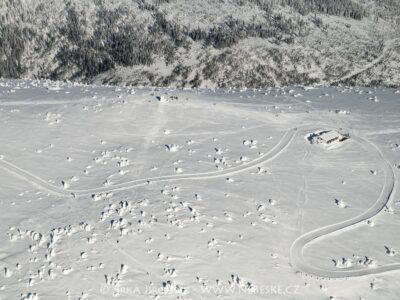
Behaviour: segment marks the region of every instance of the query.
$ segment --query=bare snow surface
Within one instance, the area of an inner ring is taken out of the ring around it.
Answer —
[[[400,269],[399,204],[400,148],[400,92],[395,89],[339,88],[273,88],[265,90],[184,90],[73,85],[61,83],[0,80],[0,87],[0,272],[0,299],[324,299],[400,299]]]

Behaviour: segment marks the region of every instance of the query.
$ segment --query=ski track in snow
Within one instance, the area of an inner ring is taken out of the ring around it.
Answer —
[[[319,228],[306,233],[297,238],[292,244],[290,251],[290,256],[292,267],[295,271],[323,278],[341,278],[362,276],[381,273],[400,269],[400,263],[391,264],[375,267],[369,267],[365,269],[335,270],[325,270],[311,265],[304,259],[304,250],[309,244],[330,234],[350,228],[359,225],[380,213],[388,204],[391,200],[395,187],[395,176],[392,167],[378,147],[367,139],[354,137],[357,141],[368,145],[377,151],[382,161],[385,177],[385,182],[379,197],[373,206],[363,213],[353,218],[344,221]],[[24,180],[50,194],[64,197],[73,195],[78,196],[85,196],[97,193],[127,190],[157,182],[184,180],[205,180],[223,177],[240,173],[253,168],[263,165],[268,162],[273,160],[283,153],[289,146],[298,132],[298,128],[294,128],[287,131],[276,145],[271,150],[257,158],[249,162],[236,167],[214,172],[207,172],[194,174],[172,175],[139,179],[107,187],[103,187],[84,190],[71,190],[58,187],[4,159],[0,159],[0,167],[11,173],[17,177]]]

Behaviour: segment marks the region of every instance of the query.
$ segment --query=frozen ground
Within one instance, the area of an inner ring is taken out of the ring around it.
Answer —
[[[400,270],[399,205],[398,179],[400,172],[400,92],[395,89],[340,88],[274,88],[267,90],[200,91],[160,89],[138,89],[2,80],[0,84],[0,268],[0,299],[225,299],[399,299]],[[350,135],[349,139],[329,145],[310,143],[309,134],[334,130]]]

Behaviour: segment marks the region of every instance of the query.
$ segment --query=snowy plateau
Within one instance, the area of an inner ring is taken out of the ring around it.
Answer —
[[[400,0],[0,0],[0,300],[111,300],[115,299],[204,300],[400,300]]]
[[[361,300],[400,299],[400,196],[399,192],[400,160],[400,90],[393,88],[329,87],[277,87],[261,89],[223,89],[139,88],[43,81],[1,79],[0,87],[0,299],[210,299]]]

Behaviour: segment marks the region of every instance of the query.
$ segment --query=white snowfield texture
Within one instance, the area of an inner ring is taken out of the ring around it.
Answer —
[[[70,80],[75,82],[175,87],[259,87],[285,85],[343,84],[357,86],[377,86],[400,87],[400,1],[393,0],[200,0],[1,0],[0,5],[0,77],[15,78]]]
[[[305,299],[399,299],[400,269],[399,207],[400,143],[400,91],[396,89],[342,87],[290,87],[243,90],[208,90],[95,86],[46,81],[0,80],[0,271],[0,299]]]

